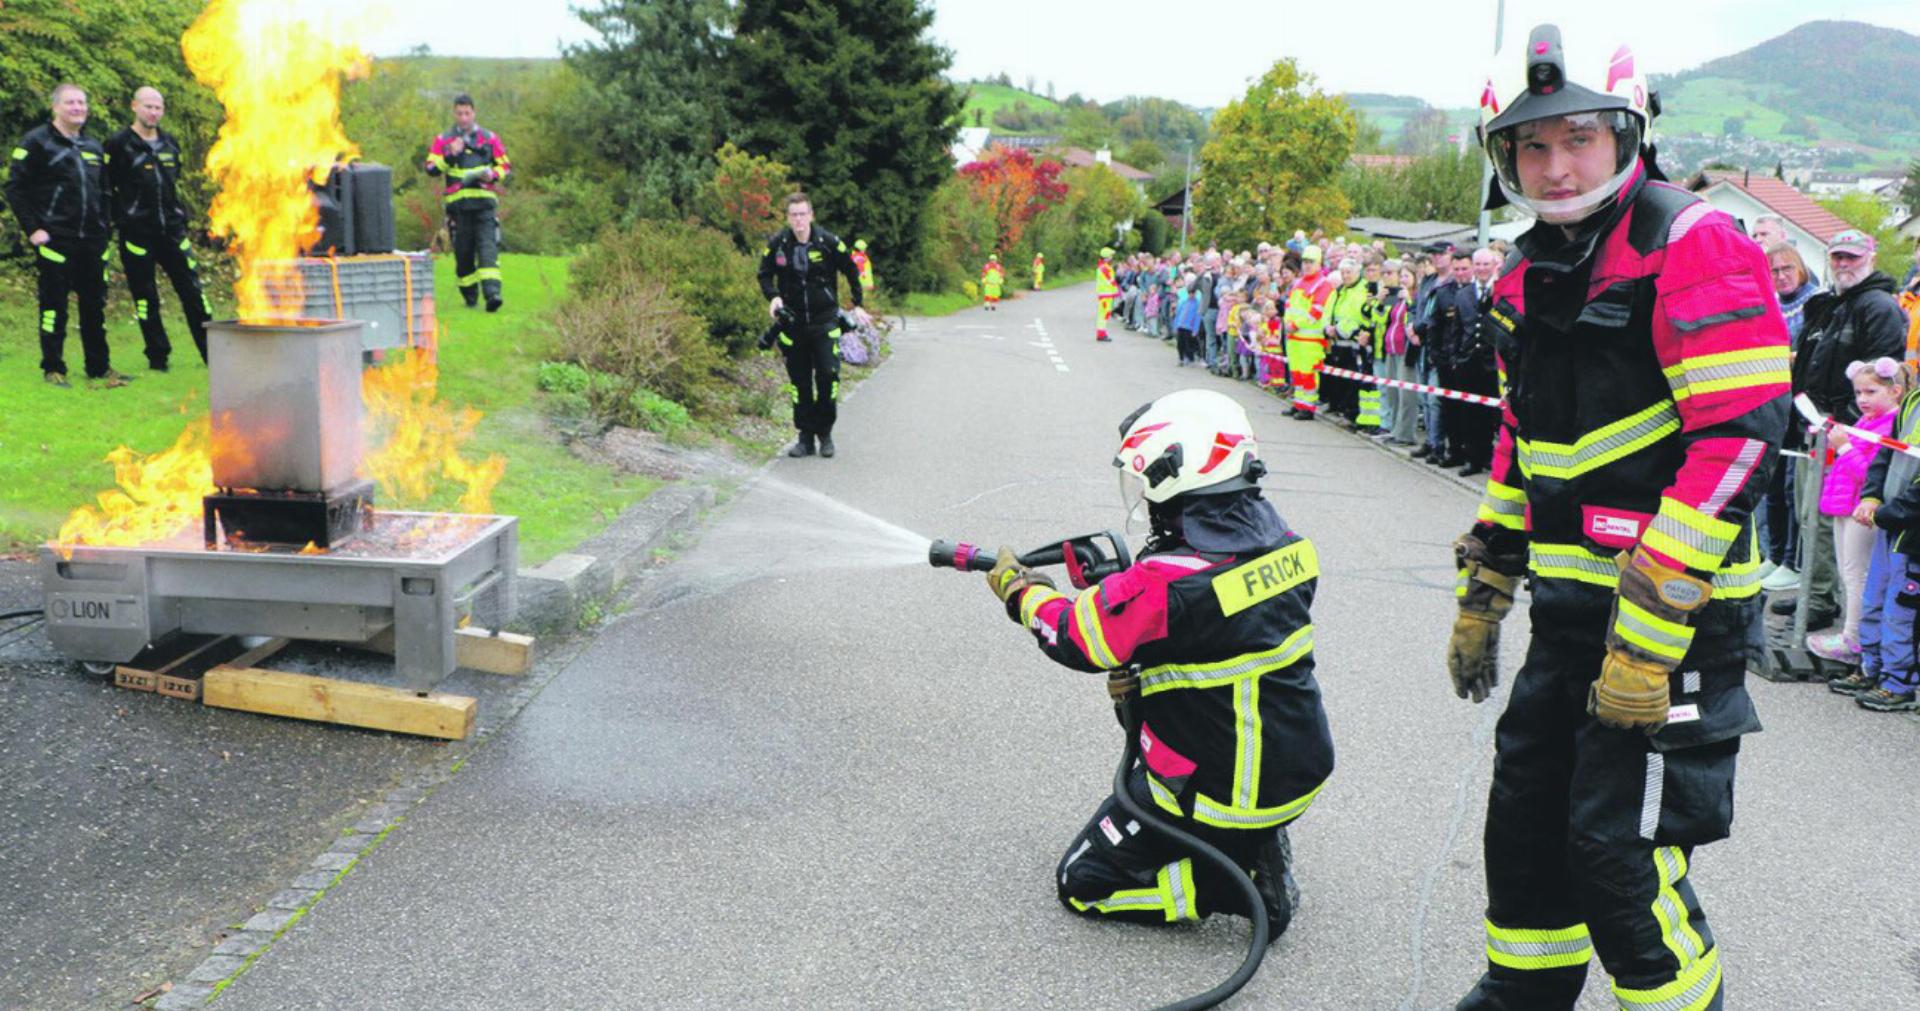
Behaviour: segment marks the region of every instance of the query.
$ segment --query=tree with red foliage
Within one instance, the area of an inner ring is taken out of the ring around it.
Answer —
[[[1064,166],[1053,160],[1036,160],[1029,150],[995,145],[979,160],[967,163],[958,170],[966,180],[980,206],[986,208],[995,225],[998,251],[1011,251],[1018,244],[1028,225],[1042,212],[1066,197],[1069,187],[1059,178]]]

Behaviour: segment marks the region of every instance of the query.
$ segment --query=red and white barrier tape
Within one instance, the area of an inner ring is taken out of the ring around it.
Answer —
[[[1322,374],[1366,382],[1377,385],[1408,389],[1481,405],[1498,408],[1504,406],[1504,400],[1499,397],[1462,392],[1408,381],[1387,379],[1366,373],[1322,365],[1318,369]]]
[[[1845,431],[1853,439],[1863,440],[1911,456],[1920,457],[1920,447],[1916,447],[1905,442],[1838,422],[1820,412],[1805,393],[1795,396],[1794,405],[1810,425],[1816,428]]]

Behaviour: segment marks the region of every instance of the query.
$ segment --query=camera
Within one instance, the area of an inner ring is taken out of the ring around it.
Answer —
[[[759,337],[757,343],[761,350],[770,350],[774,348],[781,334],[793,325],[794,319],[789,310],[783,305],[775,315],[774,321]]]

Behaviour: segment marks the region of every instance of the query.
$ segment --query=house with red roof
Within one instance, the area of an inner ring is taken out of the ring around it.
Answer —
[[[1750,231],[1755,220],[1764,215],[1775,215],[1783,219],[1790,239],[1820,284],[1828,282],[1825,247],[1834,236],[1852,226],[1791,185],[1770,175],[1728,170],[1711,170],[1697,173],[1685,185],[1717,208],[1726,211]]]

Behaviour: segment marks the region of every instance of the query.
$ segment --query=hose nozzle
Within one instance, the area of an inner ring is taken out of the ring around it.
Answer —
[[[985,572],[992,570],[996,562],[996,555],[968,543],[942,540],[935,540],[930,544],[928,558],[930,565],[937,568],[950,568]]]

